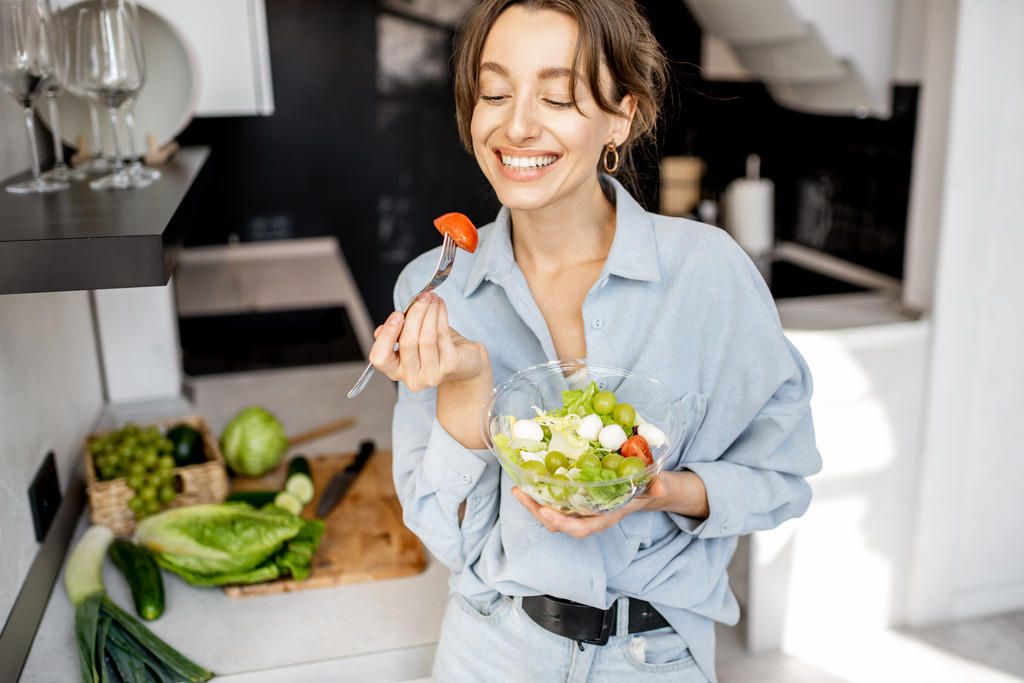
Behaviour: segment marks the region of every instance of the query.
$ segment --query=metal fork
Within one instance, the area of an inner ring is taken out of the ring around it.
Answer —
[[[441,253],[433,275],[427,285],[409,300],[402,312],[406,314],[420,295],[433,290],[445,281],[451,270],[457,250],[457,246],[454,240],[446,234],[443,241]],[[348,392],[347,397],[351,398],[359,394],[365,387],[375,370],[371,362],[366,368],[353,388]]]

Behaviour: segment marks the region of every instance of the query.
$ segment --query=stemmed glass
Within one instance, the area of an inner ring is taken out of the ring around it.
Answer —
[[[142,84],[142,75],[131,22],[130,9],[120,2],[79,9],[75,69],[78,83],[90,98],[107,107],[111,122],[114,147],[114,173],[90,182],[92,189],[121,189],[151,185],[150,179],[130,174],[122,161],[118,132],[118,111],[127,99],[137,93]]]
[[[37,5],[48,14],[52,22],[56,56],[53,74],[47,79],[44,95],[47,103],[54,149],[55,166],[42,174],[43,178],[63,181],[84,179],[87,175],[84,170],[71,168],[66,162],[63,149],[63,140],[61,135],[58,114],[57,97],[60,92],[67,89],[67,77],[70,58],[69,49],[64,23],[59,14],[59,9],[55,10],[50,0],[31,0],[31,5]]]
[[[94,156],[86,163],[78,166],[78,170],[93,174],[103,174],[110,173],[113,169],[113,164],[104,156],[103,143],[100,131],[100,123],[98,105],[79,84],[78,75],[72,67],[76,62],[75,44],[71,38],[77,38],[77,12],[69,10],[62,12],[62,27],[68,49],[69,62],[65,90],[88,105],[92,146],[86,145],[86,150]]]
[[[0,2],[0,84],[23,107],[30,147],[33,179],[27,181],[6,185],[6,191],[14,193],[47,192],[66,189],[70,186],[65,182],[41,178],[38,150],[36,146],[33,117],[34,104],[54,71],[55,48],[52,19],[35,1],[6,1]]]
[[[122,106],[122,111],[129,142],[129,158],[134,160],[129,164],[128,170],[131,174],[154,180],[158,179],[161,175],[159,171],[143,164],[141,155],[137,155],[135,143],[134,114],[134,108],[137,97],[137,93],[130,96]],[[118,3],[129,7],[133,25],[133,29],[141,74],[141,81],[140,90],[145,83],[147,76],[147,69],[138,8],[134,0],[118,0]]]

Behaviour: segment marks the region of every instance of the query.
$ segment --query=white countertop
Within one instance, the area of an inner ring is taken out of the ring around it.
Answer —
[[[407,577],[239,599],[228,598],[220,588],[194,588],[170,572],[163,572],[166,595],[166,611],[158,620],[146,623],[153,632],[194,661],[218,674],[215,680],[236,683],[291,680],[314,681],[408,681],[428,677],[447,594],[448,571],[430,556],[423,573]],[[74,637],[73,610],[64,588],[62,568],[20,679],[24,683],[65,683],[78,679],[78,656]],[[134,614],[129,588],[116,568],[108,561],[104,566],[104,578],[111,600]],[[88,523],[84,514],[75,535],[76,541]]]

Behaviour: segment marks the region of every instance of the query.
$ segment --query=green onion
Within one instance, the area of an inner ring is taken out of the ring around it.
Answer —
[[[81,678],[84,683],[104,683],[108,681],[157,682],[186,681],[200,683],[210,680],[215,674],[199,666],[165,643],[141,622],[109,600],[102,578],[102,566],[115,534],[104,525],[94,525],[87,529],[70,554],[65,573],[65,586],[75,611],[75,630],[80,662]]]

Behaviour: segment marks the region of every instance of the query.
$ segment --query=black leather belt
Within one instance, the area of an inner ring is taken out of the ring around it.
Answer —
[[[523,597],[522,602],[523,611],[539,625],[554,633],[576,641],[582,650],[582,643],[605,645],[616,629],[617,615],[617,601],[605,610],[546,595]],[[663,616],[647,601],[629,598],[628,633],[640,633],[670,626]]]

